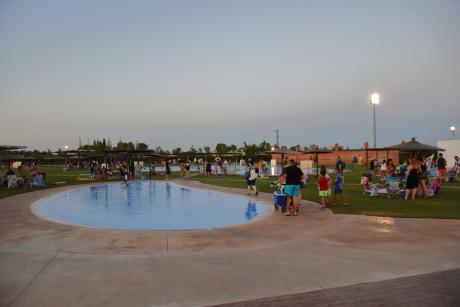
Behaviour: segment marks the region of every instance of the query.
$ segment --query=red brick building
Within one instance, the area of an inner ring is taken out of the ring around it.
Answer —
[[[318,153],[318,164],[330,165],[335,164],[337,157],[340,156],[344,160],[346,164],[351,164],[354,156],[358,158],[358,161],[361,161],[361,165],[366,165],[371,159],[377,158],[381,162],[388,159],[392,159],[394,164],[399,164],[399,150],[383,148],[372,149],[368,147],[368,143],[365,143],[363,148],[359,149],[341,149],[338,143],[331,152],[322,153]],[[311,153],[303,153],[299,145],[296,150],[299,153],[293,154],[283,154],[284,159],[293,159],[300,163],[303,160],[314,160],[316,155]],[[281,154],[272,154],[272,159],[275,159],[281,163],[282,156]]]

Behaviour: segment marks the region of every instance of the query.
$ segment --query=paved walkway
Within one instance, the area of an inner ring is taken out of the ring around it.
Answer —
[[[387,306],[398,307],[414,306],[425,307],[456,307],[460,306],[460,269],[452,270],[382,281],[328,289],[296,294],[219,305],[219,307],[267,307],[274,306],[281,307],[304,306],[319,307],[340,306],[344,307],[348,306],[373,307]]]
[[[36,200],[59,191],[67,191],[68,186],[18,195],[0,200],[0,306],[191,306],[221,304],[360,284],[460,268],[460,220],[401,219],[343,215],[334,215],[328,210],[322,212],[317,204],[305,202],[298,217],[287,217],[274,213],[265,219],[240,226],[207,230],[183,231],[134,231],[106,230],[78,227],[44,221],[31,214],[30,206]],[[207,188],[235,194],[245,194],[245,191],[205,185],[191,180],[177,180],[180,184],[195,188]],[[272,195],[261,193],[257,199],[271,207]]]

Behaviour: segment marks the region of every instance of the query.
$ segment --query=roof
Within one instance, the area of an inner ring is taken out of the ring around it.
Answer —
[[[27,146],[23,146],[7,145],[0,145],[0,151],[10,150],[21,149],[27,148]]]
[[[391,149],[398,149],[401,151],[411,152],[422,151],[446,151],[443,149],[435,146],[424,144],[419,142],[414,138],[412,138],[411,141],[405,142],[404,140],[401,144],[393,145],[386,148]]]
[[[279,148],[277,149],[276,149],[264,152],[264,153],[269,154],[300,154],[301,152],[294,151],[286,148]]]

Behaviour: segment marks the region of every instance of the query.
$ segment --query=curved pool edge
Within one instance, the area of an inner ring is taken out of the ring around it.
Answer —
[[[84,229],[88,229],[109,231],[148,232],[155,232],[159,233],[164,232],[195,232],[232,229],[248,225],[252,225],[263,222],[272,216],[274,212],[273,205],[264,199],[251,197],[257,204],[265,207],[266,213],[260,217],[255,218],[251,220],[236,224],[212,227],[207,227],[184,229],[133,229],[112,227],[108,227],[89,225],[85,225],[73,223],[52,219],[40,213],[36,208],[39,202],[55,197],[60,194],[61,194],[80,189],[84,189],[93,187],[111,185],[119,185],[123,183],[118,181],[105,183],[100,182],[81,185],[68,186],[59,191],[43,190],[48,192],[46,196],[40,197],[31,203],[29,209],[32,215],[39,219],[50,223],[54,223],[60,225],[75,227]],[[234,189],[222,191],[221,187],[203,184],[201,182],[179,179],[174,179],[167,182],[180,187],[195,190],[208,191],[214,193],[228,195],[242,198],[246,197],[251,198],[247,195],[243,195]],[[163,180],[134,180],[131,182],[138,182],[142,183],[147,182],[166,182]],[[191,182],[196,183],[203,186],[197,186],[193,184],[186,184]]]

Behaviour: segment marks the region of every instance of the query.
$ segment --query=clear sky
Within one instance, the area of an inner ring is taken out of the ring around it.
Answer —
[[[143,1],[45,0],[35,1],[0,0],[0,143],[41,149],[77,146],[79,139],[110,137],[114,144],[120,139],[146,142],[152,147],[159,145],[165,148],[213,145],[219,142],[241,145],[244,141],[252,143],[264,140],[274,143],[274,129],[280,129],[280,140],[283,145],[297,144],[330,146],[337,142],[352,147],[361,147],[364,141],[372,142],[372,115],[368,97],[374,91],[381,93],[381,103],[377,108],[378,146],[390,145],[414,136],[422,141],[433,144],[435,140],[448,138],[450,125],[460,125],[460,0],[334,1],[255,1],[185,0]]]

